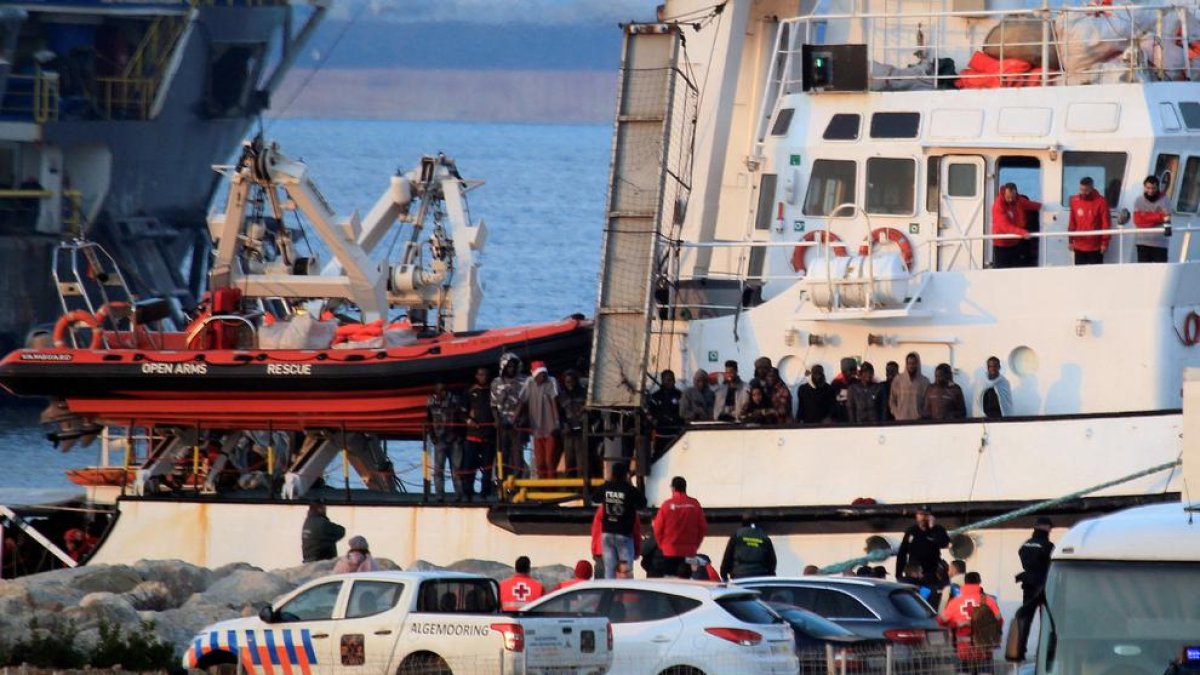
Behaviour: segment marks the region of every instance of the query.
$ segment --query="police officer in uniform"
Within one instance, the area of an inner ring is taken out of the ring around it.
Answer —
[[[1044,591],[1054,545],[1048,537],[1053,525],[1048,517],[1038,517],[1032,535],[1019,549],[1019,556],[1023,571],[1015,577],[1021,585],[1023,593],[1023,603],[1016,613],[1016,621],[1019,637],[1016,660],[1023,662],[1033,617],[1039,607],[1044,601]]]
[[[906,530],[897,553],[896,578],[902,576],[910,562],[920,565],[922,572],[922,584],[935,592],[941,589],[941,584],[938,579],[938,571],[942,563],[941,550],[949,546],[950,538],[944,527],[936,524],[930,507],[922,506],[917,509],[915,517],[916,523]]]
[[[720,575],[723,580],[761,576],[776,576],[777,559],[772,542],[766,533],[754,523],[753,513],[744,513],[741,520],[741,526],[729,540],[723,558],[720,570]]]

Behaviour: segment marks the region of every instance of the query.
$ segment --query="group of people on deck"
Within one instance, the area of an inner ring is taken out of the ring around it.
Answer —
[[[1014,182],[1004,184],[992,208],[992,233],[996,235],[1014,235],[1019,238],[1006,237],[993,240],[993,256],[996,269],[1037,266],[1037,248],[1032,238],[1041,204],[1020,194]],[[1169,228],[1171,221],[1170,200],[1162,193],[1159,177],[1150,174],[1143,182],[1143,192],[1134,202],[1133,221],[1138,229],[1168,228],[1168,232],[1144,232],[1136,235],[1137,262],[1141,263],[1154,262],[1167,262]],[[1069,233],[1105,232],[1112,229],[1110,206],[1104,195],[1096,189],[1093,178],[1085,176],[1080,180],[1078,192],[1069,199]],[[1068,241],[1076,265],[1102,264],[1111,241],[1111,234],[1071,236]]]
[[[895,361],[887,363],[883,380],[876,379],[873,363],[848,357],[840,359],[840,372],[829,382],[821,365],[812,365],[806,381],[793,392],[767,356],[755,360],[755,376],[747,383],[739,377],[737,361],[726,361],[722,380],[714,386],[709,374],[701,368],[693,375],[692,386],[680,391],[676,386],[673,371],[662,371],[658,390],[649,395],[648,413],[659,435],[677,433],[686,424],[713,421],[768,425],[792,423],[812,424],[845,423],[863,424],[895,421],[965,419],[969,414],[963,390],[954,380],[952,367],[944,362],[935,368],[932,382],[923,373],[920,355],[914,352],[907,355],[903,372]],[[1001,373],[1001,360],[993,356],[986,361],[987,375],[976,396],[976,415],[989,418],[1012,416],[1011,385]]]

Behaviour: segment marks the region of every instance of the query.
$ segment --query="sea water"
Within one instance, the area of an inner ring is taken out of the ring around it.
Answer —
[[[611,127],[606,125],[531,125],[390,121],[313,120],[282,119],[267,122],[264,138],[278,141],[284,154],[305,161],[315,182],[340,217],[357,210],[363,218],[387,188],[391,175],[417,167],[421,155],[442,152],[456,161],[462,177],[487,182],[467,195],[472,219],[487,221],[488,235],[480,269],[485,293],[477,324],[488,327],[552,321],[577,312],[592,316],[597,296],[597,271],[607,189]],[[37,425],[39,406],[0,410],[0,488],[44,488],[69,487],[64,470],[97,464],[97,444],[63,453],[53,448]],[[406,482],[414,483],[412,447],[392,449],[398,470],[409,469]]]

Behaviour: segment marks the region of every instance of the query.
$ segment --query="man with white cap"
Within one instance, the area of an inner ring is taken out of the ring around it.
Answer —
[[[559,461],[558,438],[560,431],[560,419],[558,407],[559,388],[555,379],[551,377],[545,364],[540,361],[532,361],[531,366],[531,377],[525,381],[520,393],[520,402],[528,417],[530,433],[533,439],[534,461],[537,477],[544,479],[556,477],[556,469]]]

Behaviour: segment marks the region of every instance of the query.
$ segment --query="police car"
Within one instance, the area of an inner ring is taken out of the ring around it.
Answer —
[[[616,579],[583,582],[549,595],[525,607],[526,614],[576,612],[604,615],[611,621],[614,640],[613,672],[631,675],[657,675],[681,673],[692,675],[794,675],[798,670],[793,628],[758,598],[758,591],[717,583],[682,580],[644,580]]]
[[[183,657],[183,667],[214,672],[259,675],[336,675],[492,673],[566,673],[585,675],[606,673],[612,664],[612,635],[607,618],[574,614],[528,616],[499,611],[497,582],[482,576],[449,572],[376,572],[330,576],[311,581],[261,610],[258,616],[220,622],[198,632]]]

